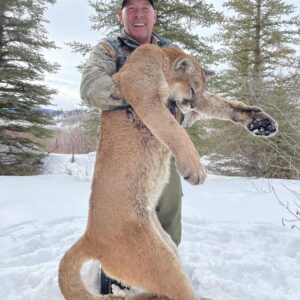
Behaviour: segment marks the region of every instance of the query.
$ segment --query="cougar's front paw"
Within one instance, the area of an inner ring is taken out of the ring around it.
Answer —
[[[252,121],[247,125],[247,129],[252,133],[257,136],[263,136],[268,137],[273,135],[277,132],[278,128],[277,122],[271,117],[267,114],[263,112],[254,112],[250,115],[252,115]]]
[[[181,164],[181,162],[177,160],[176,162],[177,168],[182,177],[190,183],[194,185],[202,184],[204,181],[206,177],[206,173],[204,168],[200,162],[199,158],[196,160],[191,160],[191,159],[183,161]]]

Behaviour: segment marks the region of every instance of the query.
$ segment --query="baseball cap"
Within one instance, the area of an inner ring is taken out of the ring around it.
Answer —
[[[122,4],[121,8],[122,6],[122,10],[125,6],[127,2],[127,0],[123,0],[122,3]],[[154,1],[153,0],[149,0],[150,3],[153,7],[154,9]]]

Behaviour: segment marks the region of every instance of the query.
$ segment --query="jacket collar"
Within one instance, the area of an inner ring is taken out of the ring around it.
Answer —
[[[136,48],[141,45],[141,44],[132,38],[128,36],[128,35],[124,30],[118,37],[119,41],[124,44],[130,48]],[[155,44],[159,46],[162,46],[163,44],[164,39],[163,39],[156,34],[154,33],[152,33],[152,35],[151,44]]]

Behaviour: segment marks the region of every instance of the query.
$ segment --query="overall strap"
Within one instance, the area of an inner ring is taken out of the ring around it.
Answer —
[[[123,66],[129,55],[136,47],[131,47],[122,40],[122,38],[118,37],[114,38],[108,38],[107,40],[114,49],[116,52],[116,62],[117,72]]]

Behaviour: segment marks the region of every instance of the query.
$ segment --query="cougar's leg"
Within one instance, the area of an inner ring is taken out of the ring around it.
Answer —
[[[154,295],[149,295],[142,299],[160,299],[181,300],[199,300],[199,297],[196,295],[184,273],[178,257],[165,239],[161,234],[160,230],[153,220],[148,215],[147,222],[143,219],[142,224],[135,224],[133,228],[129,228],[130,231],[134,230],[134,236],[125,236],[124,240],[120,240],[121,247],[118,249],[111,249],[111,254],[108,261],[103,257],[102,261],[104,269],[108,274],[126,284],[126,285],[139,287]],[[126,298],[129,300],[140,299],[135,296]]]

